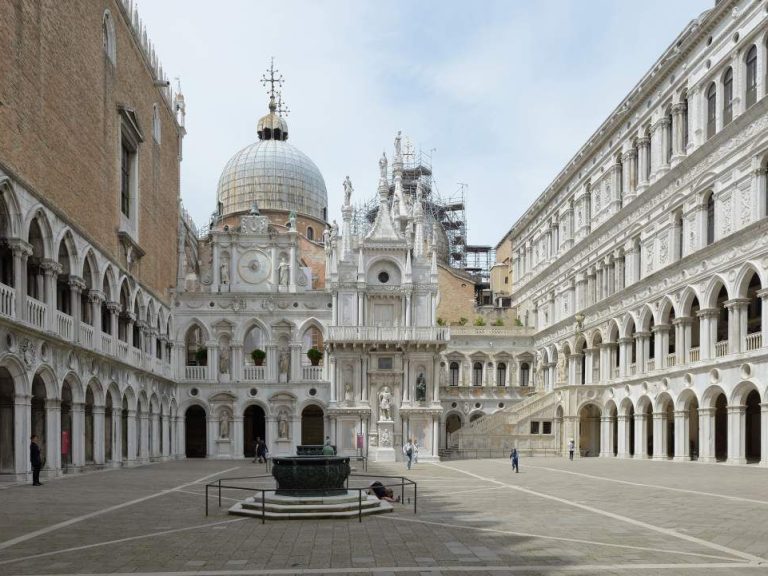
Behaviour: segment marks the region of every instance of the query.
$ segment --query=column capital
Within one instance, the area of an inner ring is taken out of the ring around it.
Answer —
[[[736,299],[731,299],[724,302],[724,308],[729,309],[733,308],[735,309],[742,308],[748,306],[750,302],[750,298],[734,298]]]
[[[657,324],[659,325],[654,325],[651,330],[654,333],[664,332],[668,332],[670,330],[671,326],[668,324]]]
[[[70,275],[68,279],[68,284],[73,290],[80,291],[84,290],[88,287],[82,277]]]
[[[703,317],[708,318],[715,317],[719,315],[719,308],[707,308],[700,310],[696,313],[697,317],[701,318]]]
[[[673,326],[679,325],[683,325],[683,326],[692,324],[693,320],[693,318],[689,316],[684,316],[676,318],[675,317],[672,321]]]
[[[102,291],[96,290],[89,290],[87,296],[88,302],[92,304],[101,304],[101,302],[105,300],[105,296]]]
[[[120,303],[115,301],[109,301],[105,303],[107,308],[111,313],[115,314],[119,313],[121,309],[122,308]]]
[[[53,276],[61,274],[63,268],[57,261],[50,259],[42,259],[40,263],[40,267],[43,271],[46,276]]]
[[[3,242],[10,248],[14,255],[19,255],[22,257],[28,257],[33,254],[33,250],[32,245],[25,241],[21,239],[13,238],[5,239]]]

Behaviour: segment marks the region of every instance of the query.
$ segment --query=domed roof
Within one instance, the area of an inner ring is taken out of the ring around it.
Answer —
[[[255,204],[259,210],[291,211],[325,221],[327,208],[327,192],[323,177],[317,167],[308,156],[287,142],[288,128],[284,119],[275,113],[274,101],[270,101],[270,114],[260,120],[258,126],[259,141],[247,146],[235,154],[226,164],[219,179],[217,196],[221,216],[250,210]]]

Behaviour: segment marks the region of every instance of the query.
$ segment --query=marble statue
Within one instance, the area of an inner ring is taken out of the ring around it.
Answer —
[[[397,158],[401,156],[401,131],[398,131],[394,143],[395,153],[395,157]]]
[[[278,437],[281,439],[289,439],[289,426],[287,418],[285,412],[281,411],[278,418]]]
[[[415,400],[420,402],[426,401],[426,381],[423,372],[418,375],[416,382],[415,391]]]
[[[380,431],[379,445],[382,447],[391,447],[391,440],[389,431],[385,428]]]
[[[296,215],[295,211],[291,211],[289,215],[289,229],[292,230],[296,230]]]
[[[220,283],[224,285],[228,285],[230,281],[229,268],[229,261],[224,261],[220,267]]]
[[[382,390],[379,395],[379,419],[383,421],[387,421],[392,420],[390,412],[391,402],[392,396],[388,386],[384,386]]]
[[[379,161],[380,175],[380,179],[387,181],[387,159],[385,151]]]
[[[331,245],[335,245],[338,237],[339,227],[337,221],[334,219],[331,226],[330,231],[330,241]]]
[[[353,190],[352,184],[348,175],[343,183],[344,191],[344,206],[351,206],[351,197]]]
[[[278,266],[278,282],[280,286],[289,286],[289,265],[284,256],[280,262]]]
[[[278,365],[279,371],[280,376],[284,374],[287,376],[289,371],[290,363],[289,353],[287,351],[283,351],[280,355]]]
[[[219,423],[219,439],[229,439],[230,429],[229,412],[225,410],[221,412]]]
[[[326,227],[323,232],[323,243],[325,247],[326,251],[329,251],[331,247],[330,238],[331,232],[330,228],[326,226]]]
[[[352,384],[348,381],[345,385],[345,401],[350,402],[353,400],[353,391]]]
[[[222,374],[229,374],[230,370],[230,348],[228,343],[222,343],[220,347],[219,356],[219,372]]]

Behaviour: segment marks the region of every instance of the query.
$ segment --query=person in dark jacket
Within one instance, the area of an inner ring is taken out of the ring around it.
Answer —
[[[256,456],[259,463],[263,463],[266,462],[268,455],[268,450],[265,442],[260,438],[259,438],[257,442],[256,451]]]
[[[40,472],[42,464],[40,449],[38,442],[38,435],[31,435],[30,452],[30,461],[33,472],[33,486],[40,486],[42,485],[39,480]]]
[[[519,454],[516,448],[512,448],[510,455],[510,459],[512,464],[512,467],[517,474],[519,471]]]

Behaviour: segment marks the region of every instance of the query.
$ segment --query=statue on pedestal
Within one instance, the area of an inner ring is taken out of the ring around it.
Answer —
[[[351,206],[351,197],[353,190],[352,184],[348,175],[343,183],[344,191],[344,206]]]
[[[229,439],[230,429],[230,420],[229,413],[227,410],[223,410],[220,414],[219,427],[219,439]]]
[[[281,376],[285,374],[287,378],[288,372],[289,374],[290,360],[289,354],[287,351],[283,351],[280,355],[278,363],[279,373]]]
[[[283,256],[278,266],[278,282],[280,286],[288,286],[290,274],[289,269],[289,264]]]
[[[379,420],[383,421],[387,421],[392,420],[390,413],[391,404],[391,400],[392,396],[388,386],[384,386],[382,390],[379,395]]]
[[[278,417],[278,438],[283,439],[289,439],[289,426],[288,422],[287,417],[284,411],[281,411]]]

